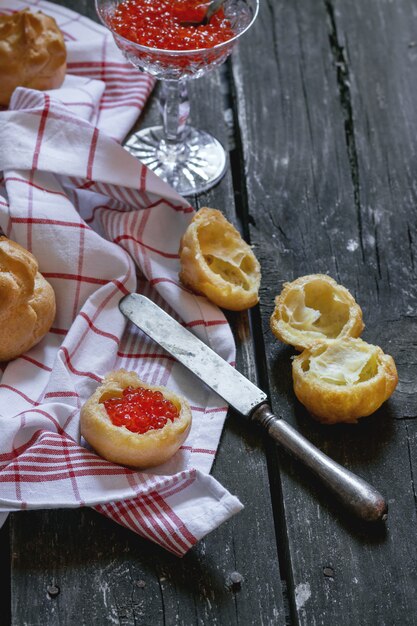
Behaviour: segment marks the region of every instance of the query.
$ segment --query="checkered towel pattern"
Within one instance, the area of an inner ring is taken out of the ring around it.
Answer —
[[[34,253],[43,273],[55,290],[58,311],[52,329],[38,345],[18,359],[3,366],[0,384],[0,514],[25,509],[90,506],[181,557],[203,536],[242,508],[241,503],[209,475],[227,410],[225,404],[135,328],[127,326],[117,307],[121,296],[136,290],[147,295],[199,336],[230,363],[235,359],[232,334],[221,312],[203,298],[191,293],[178,282],[178,243],[194,212],[188,203],[121,147],[119,143],[133,124],[153,86],[153,79],[127,65],[105,28],[69,10],[44,1],[0,0],[0,11],[9,12],[28,6],[54,16],[64,33],[68,50],[68,74],[61,89],[45,92],[17,88],[7,111],[0,112],[0,227],[5,234]],[[171,460],[150,473],[138,472],[105,461],[88,448],[79,433],[79,411],[106,373],[122,367],[136,372],[149,384],[165,385],[188,398],[193,411],[193,426],[187,441]]]

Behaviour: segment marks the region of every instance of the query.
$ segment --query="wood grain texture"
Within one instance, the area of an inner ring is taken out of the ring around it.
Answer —
[[[415,48],[409,46],[415,19],[413,2],[309,2],[305,0],[265,0],[258,20],[235,55],[233,66],[236,106],[245,159],[243,172],[247,182],[247,210],[251,223],[250,236],[263,268],[260,335],[265,338],[268,375],[263,382],[270,387],[275,412],[285,417],[325,452],[377,486],[389,499],[390,511],[387,528],[366,526],[352,520],[300,466],[271,449],[271,472],[280,468],[283,499],[274,503],[278,518],[282,520],[293,618],[295,624],[414,624],[417,613],[416,580],[416,507],[410,459],[409,423],[397,418],[416,416],[415,353],[416,311],[416,279],[415,144],[416,113]],[[315,423],[293,396],[290,359],[295,352],[274,340],[268,328],[274,299],[284,282],[314,271],[328,273],[349,288],[363,308],[366,325],[364,339],[379,344],[396,359],[401,379],[396,394],[380,411],[357,426],[326,428]]]
[[[2,591],[0,594],[0,626],[9,626],[11,618],[10,597],[10,554],[9,531],[9,523],[7,520],[0,530],[0,575],[2,583]]]
[[[417,498],[415,484],[417,473],[417,294],[416,129],[417,9],[413,0],[318,0],[262,0],[258,21],[242,40],[230,64],[235,122],[233,169],[214,191],[193,200],[196,207],[207,205],[222,209],[249,236],[264,270],[260,311],[230,316],[238,340],[238,368],[271,393],[273,408],[328,454],[371,482],[387,496],[390,509],[387,526],[369,526],[352,520],[307,472],[280,452],[251,425],[232,413],[228,418],[213,474],[245,503],[245,510],[207,537],[181,561],[90,510],[31,512],[10,516],[12,572],[12,626],[70,624],[217,625],[286,624],[281,584],[288,587],[293,625],[415,626],[417,611]],[[284,281],[312,272],[327,272],[351,290],[363,309],[366,327],[363,337],[394,356],[401,380],[392,399],[379,412],[355,426],[324,427],[315,423],[294,397],[289,360],[295,351],[276,342],[268,328],[274,300]],[[192,120],[227,143],[219,73],[191,84]],[[94,18],[94,5],[88,0],[60,0],[64,4]],[[151,125],[158,116],[154,99],[140,123]],[[240,573],[242,584],[232,586],[231,572]],[[0,554],[8,559],[6,541]],[[267,448],[269,480],[263,448]]]
[[[268,624],[285,625],[285,620],[267,468],[261,434],[241,418],[232,414],[228,418],[213,471],[213,475],[244,502],[245,509],[211,534],[182,559],[176,558],[90,510],[28,512],[11,515],[12,577],[12,626],[54,626],[58,624],[98,624],[188,626],[195,624]],[[215,135],[227,145],[227,131],[223,118],[223,107],[219,72],[190,84],[192,122]],[[230,315],[238,345],[238,368],[252,379],[256,380],[256,368],[248,317],[245,313]],[[205,205],[222,209],[237,224],[232,178],[230,170],[219,186],[192,202],[198,208]],[[154,97],[139,124],[149,126],[160,121]],[[93,17],[90,2],[61,2]],[[233,584],[232,572],[241,574],[241,583]],[[59,593],[51,598],[47,588],[59,587]]]

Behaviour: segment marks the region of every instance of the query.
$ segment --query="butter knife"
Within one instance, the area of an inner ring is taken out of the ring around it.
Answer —
[[[274,415],[268,403],[266,394],[229,364],[203,342],[182,326],[152,301],[140,294],[129,294],[120,301],[119,308],[124,315],[147,335],[189,370],[241,414],[263,426],[274,441],[309,468],[348,509],[363,520],[373,522],[387,519],[387,504],[383,496],[367,482],[328,457],[283,419]]]

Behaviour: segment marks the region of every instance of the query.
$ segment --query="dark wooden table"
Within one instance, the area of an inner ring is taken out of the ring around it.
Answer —
[[[260,306],[249,313],[230,315],[238,346],[238,368],[269,392],[274,409],[328,454],[371,482],[388,497],[390,511],[386,526],[365,525],[351,518],[302,467],[279,451],[256,427],[230,412],[212,473],[246,505],[243,511],[205,538],[182,561],[88,509],[14,513],[1,531],[1,563],[11,587],[2,584],[0,621],[15,626],[96,625],[285,625],[417,625],[417,522],[416,518],[417,434],[417,10],[414,0],[261,0],[260,16],[223,69],[224,83],[220,71],[190,84],[194,123],[216,134],[230,150],[230,169],[221,183],[209,193],[191,200],[196,208],[205,205],[223,209],[253,245],[263,270]],[[274,300],[284,281],[315,272],[327,273],[350,289],[363,309],[366,326],[363,338],[395,356],[401,382],[391,400],[378,412],[354,426],[323,427],[314,422],[293,395],[290,368],[292,350],[276,341],[268,328]],[[64,4],[94,18],[92,0],[60,0]],[[148,125],[158,116],[153,99],[139,123]]]

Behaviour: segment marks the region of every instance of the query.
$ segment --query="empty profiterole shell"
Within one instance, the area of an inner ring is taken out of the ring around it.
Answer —
[[[301,277],[289,283],[285,283],[282,291],[275,299],[275,308],[270,321],[271,330],[277,338],[299,350],[312,347],[320,343],[340,339],[346,337],[358,337],[364,328],[361,309],[349,291],[329,276],[320,274],[314,274]]]
[[[311,350],[306,349],[292,361],[292,367],[294,390],[298,399],[310,412],[314,418],[323,423],[332,424],[339,422],[355,423],[361,417],[369,415],[375,411],[391,396],[398,382],[397,370],[393,359],[390,355],[386,355],[379,346],[369,344],[361,339],[348,337],[337,341],[315,345]]]
[[[182,238],[180,248],[180,261],[181,265],[180,278],[183,283],[196,293],[203,294],[210,300],[219,306],[231,310],[242,310],[254,306],[259,300],[258,294],[261,275],[259,263],[250,247],[242,238],[240,234],[232,224],[228,221],[219,210],[204,207],[197,212]]]

